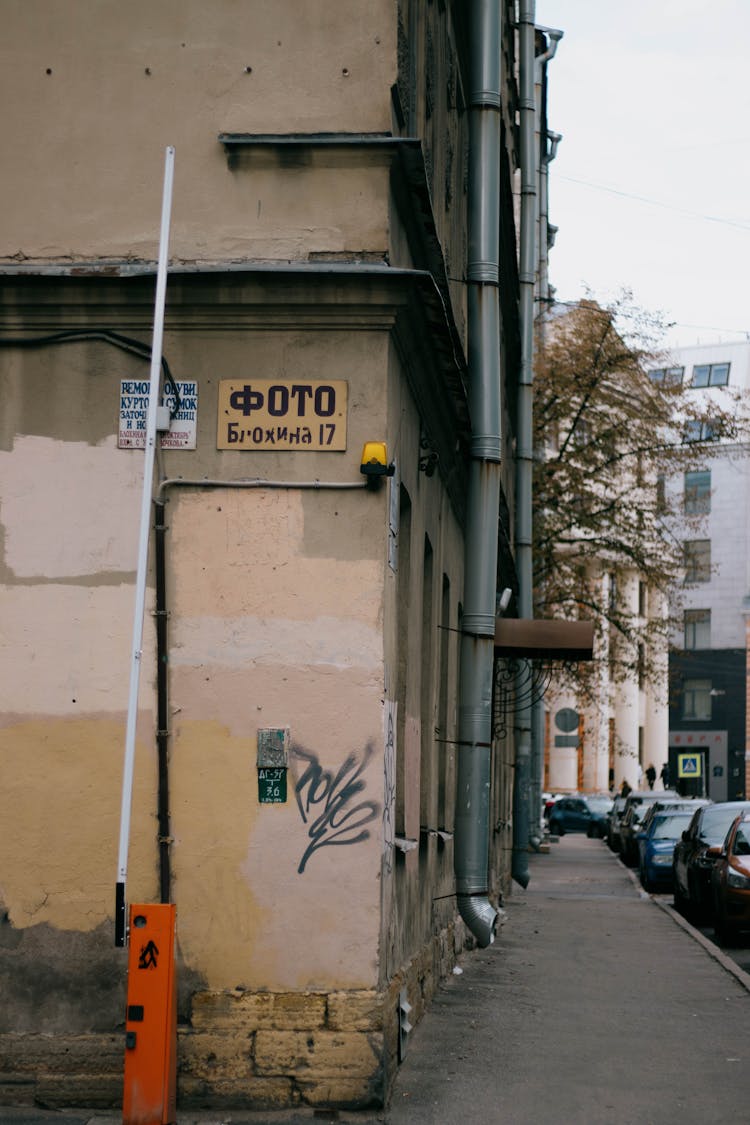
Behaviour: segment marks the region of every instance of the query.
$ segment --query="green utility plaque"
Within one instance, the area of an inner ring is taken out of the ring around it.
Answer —
[[[283,767],[267,767],[258,769],[259,803],[285,803],[287,799],[287,769]]]

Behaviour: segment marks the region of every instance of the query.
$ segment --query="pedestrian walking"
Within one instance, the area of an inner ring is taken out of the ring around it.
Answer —
[[[653,790],[656,778],[656,771],[652,762],[646,769],[645,774],[648,786],[650,790]]]

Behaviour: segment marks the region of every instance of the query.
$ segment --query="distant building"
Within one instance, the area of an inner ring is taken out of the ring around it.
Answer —
[[[649,653],[649,661],[656,675],[649,681],[638,670],[624,679],[613,678],[609,658],[609,647],[617,641],[611,636],[605,636],[595,645],[596,676],[591,698],[584,701],[574,693],[562,691],[553,684],[545,698],[545,788],[549,791],[605,792],[626,782],[633,788],[645,783],[643,772],[652,764],[659,773],[665,754],[667,735],[667,660],[666,645]],[[598,576],[604,597],[621,600],[630,612],[644,624],[648,618],[665,615],[663,599],[647,585],[635,569],[619,567],[616,574],[603,560]],[[636,656],[632,664],[639,669],[643,661]]]
[[[585,519],[568,537],[568,544],[552,547],[578,574],[581,588],[590,591],[590,598],[582,597],[579,609],[581,617],[597,614],[594,660],[586,686],[566,684],[566,676],[553,671],[550,686],[544,698],[544,788],[552,792],[605,792],[626,783],[633,788],[645,783],[644,773],[652,764],[658,774],[666,754],[668,732],[666,606],[663,593],[649,585],[648,576],[637,569],[628,551],[620,549],[617,533],[596,555],[586,542],[590,536],[601,543],[608,540],[595,520],[592,528],[585,523],[586,505],[594,498],[604,501],[615,478],[599,477],[590,468],[604,439],[599,436],[599,424],[584,415],[575,422],[563,412],[546,437],[546,455],[554,462],[561,444],[567,444],[567,455],[587,479],[588,496],[565,496],[566,513],[578,505]],[[617,459],[616,480],[627,482],[626,490],[637,508],[656,508],[657,475],[646,457]],[[580,310],[560,305],[553,307],[546,327],[552,340],[556,331],[576,333]],[[580,453],[576,455],[576,427],[581,429]],[[623,380],[612,370],[610,376],[619,389]],[[627,624],[627,635],[614,625],[617,621]],[[594,452],[586,452],[590,440]]]
[[[680,518],[673,531],[682,539],[684,556],[684,582],[673,607],[675,619],[670,662],[669,757],[671,781],[692,792],[703,788],[714,801],[743,797],[750,789],[747,731],[748,636],[750,610],[750,446],[746,443],[720,444],[706,446],[706,455],[701,468],[664,482]],[[665,377],[682,381],[697,400],[706,396],[721,397],[723,388],[738,392],[750,390],[750,342],[699,345],[672,350]],[[681,776],[681,755],[701,755],[701,777]],[[694,437],[711,436],[696,430]]]

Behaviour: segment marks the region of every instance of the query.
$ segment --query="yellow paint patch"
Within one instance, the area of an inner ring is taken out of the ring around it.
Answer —
[[[274,975],[277,956],[282,953],[264,938],[268,915],[258,907],[250,881],[242,871],[249,834],[258,815],[255,738],[233,738],[226,727],[219,723],[195,721],[176,726],[171,755],[172,771],[171,787],[174,876],[180,950],[188,966],[200,972],[209,988],[230,988],[246,985],[250,976]]]
[[[369,838],[348,848],[324,847],[313,857],[304,873],[297,871],[309,841],[309,826],[303,823],[294,795],[294,770],[288,771],[286,804],[259,805],[255,737],[233,737],[227,727],[217,722],[192,721],[177,726],[172,747],[173,864],[180,950],[187,965],[200,973],[208,989],[266,989],[327,988],[342,980],[346,987],[367,987],[375,980],[379,924],[380,816],[373,817]],[[367,772],[367,795],[382,796],[378,758]],[[341,904],[347,911],[346,944],[341,943]]]
[[[65,719],[47,717],[0,728],[0,756],[3,762],[3,784],[0,788],[0,817],[3,861],[0,873],[0,896],[16,929],[46,922],[60,929],[90,931],[114,915],[125,733],[125,721],[92,717]],[[156,893],[156,781],[155,750],[139,742],[136,752],[128,893],[132,901],[148,901]]]

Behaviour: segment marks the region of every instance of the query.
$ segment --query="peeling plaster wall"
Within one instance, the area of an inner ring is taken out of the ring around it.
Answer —
[[[387,234],[368,172],[301,168],[280,178],[277,166],[258,171],[252,180],[229,173],[219,133],[386,132],[391,128],[390,88],[395,80],[395,15],[391,3],[349,0],[346,20],[331,0],[264,0],[250,4],[226,0],[208,5],[197,0],[131,0],[126,9],[112,0],[72,0],[61,5],[41,0],[13,0],[4,7],[4,30],[0,52],[0,100],[14,111],[4,116],[1,133],[7,151],[24,152],[24,160],[6,162],[0,213],[0,258],[155,257],[164,149],[169,143],[177,148],[172,253],[175,259],[282,258],[306,256],[309,251],[386,250]]]
[[[1,679],[0,729],[2,856],[0,871],[0,989],[4,997],[0,1031],[86,1032],[111,1027],[121,1019],[124,988],[122,954],[115,953],[111,926],[117,853],[116,828],[119,816],[135,566],[134,516],[140,488],[135,464],[115,449],[112,437],[96,445],[65,438],[66,430],[78,427],[63,410],[58,417],[60,439],[19,432],[10,449],[0,450],[0,516],[2,555],[0,559]],[[132,887],[138,895],[152,897],[156,892],[153,860],[155,755],[153,694],[148,674],[141,684],[131,861]],[[144,643],[153,649],[153,630],[147,617]],[[13,418],[12,399],[5,424]]]
[[[304,495],[298,492],[226,491],[171,496],[169,512],[173,628],[171,632],[174,785],[175,883],[182,914],[180,941],[187,963],[200,964],[210,987],[268,989],[369,987],[375,983],[379,921],[380,814],[382,805],[382,526],[367,526],[381,505],[365,493]],[[291,727],[292,744],[311,755],[313,778],[299,792],[309,818],[304,822],[293,791],[311,764],[291,751],[287,804],[259,806],[255,748],[258,727]],[[344,799],[337,816],[325,817],[333,783],[350,754],[363,768],[360,791]],[[307,558],[304,549],[306,520],[329,527],[330,558]],[[336,528],[360,544],[362,559],[341,561],[336,557]]]
[[[0,892],[11,923],[19,928],[46,922],[61,929],[93,930],[110,914],[116,856],[111,829],[118,816],[132,617],[136,513],[140,488],[136,464],[122,457],[111,437],[98,446],[19,433],[11,451],[0,452],[0,523],[4,532],[1,587],[3,704],[0,728],[5,767],[0,802],[4,841]],[[154,759],[152,742],[153,714],[149,679],[143,679],[136,806],[143,809]],[[144,850],[136,845],[134,869],[145,891],[153,892],[153,878],[143,870]],[[150,838],[149,815],[136,812],[136,835]],[[103,853],[109,858],[109,872],[102,864]]]
[[[165,349],[176,372],[199,380],[197,449],[159,453],[159,473],[166,477],[328,479],[357,484],[355,491],[170,488],[166,489],[173,898],[177,905],[180,1012],[189,1021],[196,990],[375,990],[379,968],[384,732],[383,675],[383,578],[386,550],[386,491],[362,489],[358,456],[365,439],[384,434],[384,383],[388,332],[357,329],[306,332],[280,325],[257,332],[166,332]],[[4,841],[0,889],[0,982],[5,1000],[0,1033],[97,1034],[122,1024],[125,956],[113,948],[113,908],[143,455],[116,447],[120,379],[143,377],[143,364],[105,345],[88,342],[0,354],[0,391],[6,404],[0,460],[0,609],[3,618],[0,812]],[[270,376],[345,378],[350,384],[347,450],[332,454],[287,453],[247,454],[216,450],[218,379],[244,375],[249,365]],[[154,593],[150,573],[144,634],[128,891],[130,902],[157,898]],[[289,725],[293,744],[285,805],[259,805],[256,757],[257,729]],[[43,307],[56,282],[45,282],[28,305],[5,302],[17,324]],[[73,323],[86,324],[93,308],[74,282],[62,285],[80,301]],[[109,325],[132,334],[125,303],[111,305]]]

